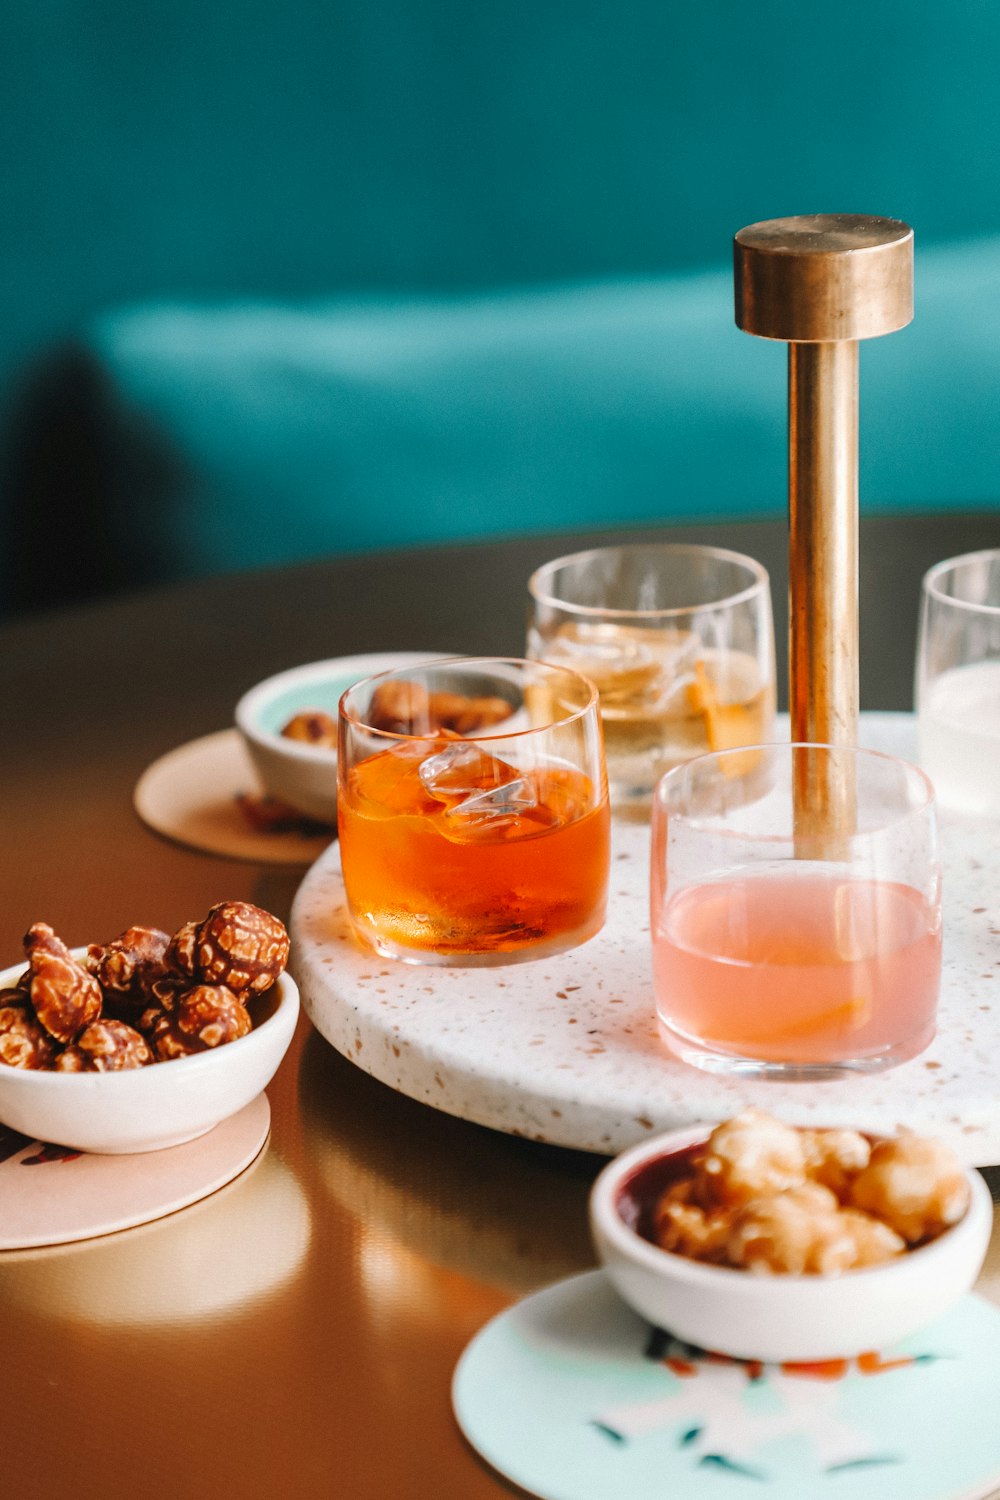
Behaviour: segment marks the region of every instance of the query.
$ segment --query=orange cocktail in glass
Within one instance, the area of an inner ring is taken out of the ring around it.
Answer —
[[[892,757],[846,746],[762,746],[701,757],[662,778],[654,803],[651,885],[651,925],[657,1010],[666,1041],[683,1059],[712,1070],[805,1077],[878,1070],[916,1055],[933,1038],[941,969],[940,877],[931,786],[919,769]],[[852,788],[852,822],[834,835],[795,827],[795,788],[805,771],[817,771]]]
[[[593,935],[603,923],[609,866],[609,810],[595,688],[576,674],[520,660],[459,660],[402,669],[359,684],[342,699],[338,794],[341,858],[348,904],[356,931],[382,954],[415,962],[486,964],[532,958],[574,946]]]

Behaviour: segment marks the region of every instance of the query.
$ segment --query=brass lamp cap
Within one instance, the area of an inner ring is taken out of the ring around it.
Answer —
[[[761,337],[794,342],[824,342],[865,339],[897,331],[913,318],[913,230],[896,219],[859,215],[804,215],[758,222],[740,230],[734,238],[735,318],[740,329]]]

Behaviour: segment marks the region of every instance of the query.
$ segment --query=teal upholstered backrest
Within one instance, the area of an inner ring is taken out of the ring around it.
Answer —
[[[0,361],[18,359],[102,307],[162,297],[300,297],[363,289],[437,290],[666,271],[725,263],[731,232],[753,219],[792,212],[851,210],[907,217],[926,243],[1000,230],[1000,153],[996,104],[1000,9],[994,0],[758,0],[321,0],[290,5],[271,0],[35,0],[14,0],[0,18],[0,159],[5,164],[0,239]]]
[[[781,372],[770,352],[732,333],[727,265],[732,231],[756,218],[806,211],[876,211],[909,219],[923,248],[967,240],[975,248],[937,266],[934,315],[866,357],[863,492],[874,504],[996,501],[995,444],[980,440],[995,381],[994,288],[1000,215],[996,58],[1000,52],[1000,5],[994,0],[757,0],[308,0],[289,6],[271,0],[17,0],[0,15],[0,156],[5,168],[0,254],[0,415],[13,373],[67,334],[82,335],[113,430],[107,470],[80,389],[62,388],[56,428],[37,407],[17,426],[32,452],[10,485],[23,529],[0,547],[0,573],[47,514],[63,554],[73,520],[100,557],[140,525],[164,566],[210,568],[374,543],[782,505]],[[572,303],[530,300],[565,285],[596,286],[574,333]],[[151,499],[145,457],[120,448],[137,430],[165,458]],[[291,308],[314,310],[323,353],[310,366],[308,329]],[[232,306],[242,306],[248,361],[232,358]],[[620,324],[601,313],[601,286],[611,287]],[[374,385],[365,383],[366,340],[375,339]],[[281,342],[295,329],[306,339],[284,359]],[[533,317],[556,319],[547,347]],[[185,309],[171,331],[155,309]],[[431,297],[422,314],[406,312],[411,296]],[[279,534],[260,525],[284,506]],[[358,298],[376,311],[350,322]],[[352,325],[360,342],[336,351]]]
[[[101,380],[104,416],[94,429],[105,441],[114,534],[132,550],[140,575],[202,572],[431,540],[781,512],[785,501],[785,356],[782,346],[740,334],[730,314],[731,275],[721,271],[444,299],[360,299],[298,305],[148,306],[105,316],[88,329],[87,349]],[[865,509],[976,507],[1000,498],[1000,445],[996,440],[1000,382],[1000,236],[925,252],[921,267],[921,318],[907,330],[863,347],[861,493]]]

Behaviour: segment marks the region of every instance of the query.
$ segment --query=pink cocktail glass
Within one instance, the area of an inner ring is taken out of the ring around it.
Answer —
[[[656,1002],[662,1032],[670,1048],[688,1062],[713,1071],[808,1078],[880,1070],[918,1054],[933,1037],[940,980],[941,944],[940,876],[932,788],[920,769],[890,756],[849,747],[773,745],[700,757],[662,778],[654,801],[651,886],[651,924]],[[794,791],[806,756],[821,775],[845,777],[854,790],[856,812],[852,831],[826,840],[796,832]]]

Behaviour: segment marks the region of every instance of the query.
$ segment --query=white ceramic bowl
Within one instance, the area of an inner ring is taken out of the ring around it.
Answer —
[[[275,1073],[291,1041],[299,1009],[298,987],[286,972],[269,991],[250,1004],[256,1024],[246,1036],[194,1055],[123,1071],[67,1073],[18,1069],[0,1063],[0,1122],[33,1139],[95,1154],[124,1154],[157,1150],[195,1139],[240,1110],[261,1092]],[[0,988],[11,985],[24,969],[23,963],[0,974]]]
[[[336,822],[337,751],[289,739],[281,734],[281,729],[296,712],[321,709],[337,719],[340,696],[349,688],[366,677],[401,666],[434,659],[442,653],[398,652],[335,658],[294,668],[266,679],[248,691],[236,704],[235,720],[265,790],[310,817],[329,823]]]
[[[976,1170],[967,1172],[972,1200],[962,1220],[931,1243],[879,1266],[848,1272],[836,1277],[778,1275],[765,1276],[697,1262],[655,1247],[626,1223],[621,1210],[631,1180],[651,1163],[706,1141],[712,1125],[665,1133],[628,1150],[608,1164],[596,1179],[590,1198],[591,1229],[598,1255],[621,1298],[647,1320],[692,1344],[738,1358],[772,1362],[825,1360],[885,1349],[932,1321],[973,1285],[984,1258],[994,1223],[990,1191]]]

